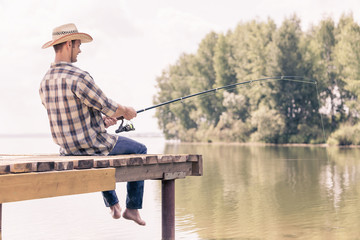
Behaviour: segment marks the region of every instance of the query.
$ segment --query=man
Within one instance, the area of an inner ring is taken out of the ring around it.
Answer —
[[[136,117],[136,111],[131,107],[123,106],[108,98],[96,84],[90,75],[72,64],[77,61],[78,54],[81,53],[80,44],[92,41],[92,37],[85,33],[79,33],[74,24],[66,24],[53,29],[52,40],[44,44],[41,48],[47,48],[53,46],[55,53],[55,61],[45,75],[41,83],[39,92],[43,104],[47,111],[52,135],[54,142],[60,146],[60,155],[105,155],[128,154],[146,154],[148,149],[142,144],[124,137],[108,134],[106,128],[117,123],[117,118],[122,117],[128,120]],[[138,209],[142,208],[143,191],[144,181],[127,182],[127,190],[126,209],[123,214],[124,219],[132,220],[141,225],[145,225],[145,221],[141,219]],[[121,210],[115,190],[103,192],[104,201],[107,207],[110,207],[113,218],[117,219],[121,217]]]

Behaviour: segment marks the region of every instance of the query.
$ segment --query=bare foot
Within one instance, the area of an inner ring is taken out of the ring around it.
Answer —
[[[141,219],[138,209],[126,209],[123,214],[123,217],[128,220],[132,220],[136,222],[138,224],[144,226],[146,225],[146,223],[145,221]]]
[[[115,219],[119,219],[121,216],[121,210],[122,210],[119,204],[118,203],[112,206],[110,206],[111,212],[110,212],[113,218]]]

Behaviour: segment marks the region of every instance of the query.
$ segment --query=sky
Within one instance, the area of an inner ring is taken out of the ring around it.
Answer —
[[[51,40],[52,29],[65,23],[75,23],[79,31],[90,34],[93,38],[94,42],[82,44],[78,61],[75,65],[88,72],[108,97],[123,105],[131,106],[138,110],[152,106],[153,97],[156,93],[156,78],[170,65],[174,64],[182,53],[195,53],[201,40],[210,32],[224,33],[235,28],[238,23],[254,20],[265,21],[271,17],[279,27],[285,18],[295,14],[300,18],[303,30],[317,24],[323,19],[330,16],[337,22],[342,14],[352,13],[356,22],[360,23],[360,0],[254,0],[250,1],[234,0],[108,0],[101,1],[89,0],[54,0],[50,1],[36,0],[0,0],[0,82],[0,135],[15,134],[51,134],[46,112],[41,103],[38,91],[41,80],[54,58],[53,48],[40,49],[44,43]],[[132,121],[138,134],[144,133],[159,132],[154,109],[140,114]],[[113,133],[112,127],[109,131]]]

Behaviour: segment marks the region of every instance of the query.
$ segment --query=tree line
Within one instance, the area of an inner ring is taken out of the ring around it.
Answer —
[[[360,93],[360,25],[354,21],[352,14],[343,14],[337,23],[330,17],[323,18],[318,25],[313,25],[306,32],[301,29],[301,21],[296,15],[286,18],[279,27],[270,18],[265,21],[254,20],[240,23],[234,29],[224,33],[210,32],[203,38],[194,54],[183,53],[174,64],[168,66],[157,79],[157,92],[153,99],[155,104],[210,89],[239,82],[274,76],[301,76],[315,80],[317,85],[286,81],[267,81],[244,85],[205,96],[201,96],[176,104],[166,105],[155,110],[159,125],[167,139],[178,139],[182,141],[200,141],[288,143],[328,143],[341,145],[360,144],[360,104],[358,100]]]

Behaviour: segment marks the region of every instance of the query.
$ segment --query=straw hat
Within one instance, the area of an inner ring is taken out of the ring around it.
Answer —
[[[71,23],[69,24],[62,25],[53,29],[52,36],[52,40],[44,44],[42,47],[44,49],[57,44],[72,40],[81,40],[81,43],[85,43],[90,42],[94,39],[88,34],[84,33],[79,33],[75,25],[76,24]]]

